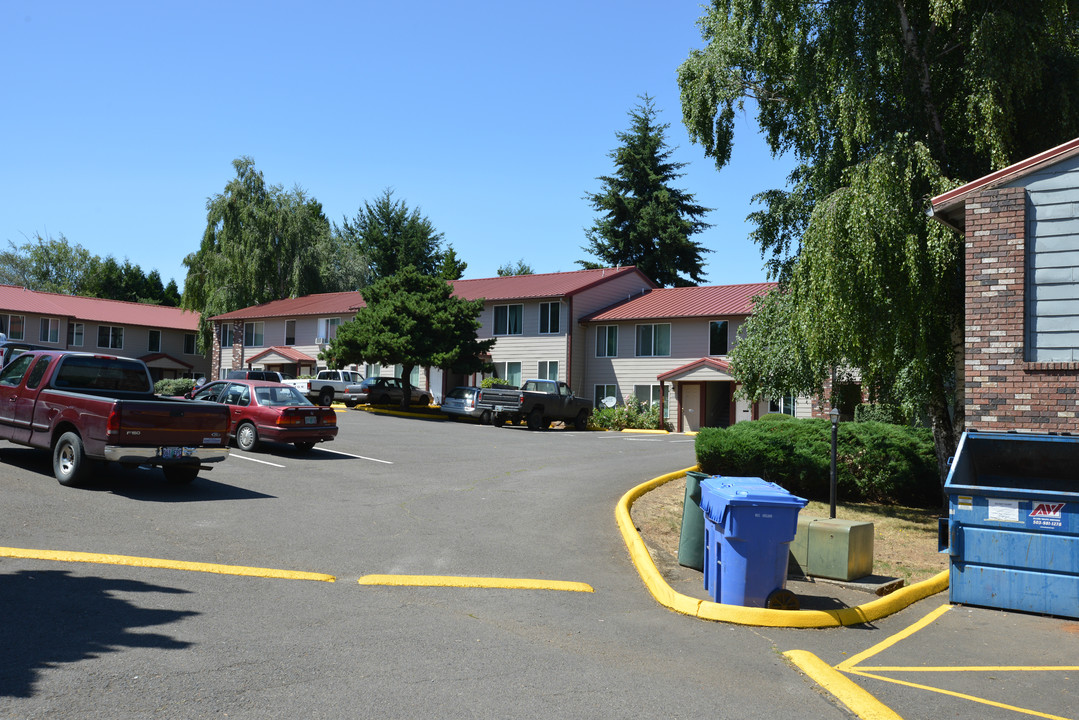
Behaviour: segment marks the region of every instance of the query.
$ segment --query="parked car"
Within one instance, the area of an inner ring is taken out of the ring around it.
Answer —
[[[316,443],[332,441],[338,433],[335,410],[315,405],[294,387],[281,383],[257,380],[222,380],[213,382],[192,391],[191,396],[193,400],[221,403],[229,407],[231,415],[230,436],[234,437],[238,448],[247,451],[254,451],[262,441],[292,443],[298,450],[306,452],[312,449]]]
[[[276,371],[260,370],[234,370],[228,372],[225,379],[238,379],[261,380],[282,383],[295,379],[292,375]]]
[[[442,412],[455,417],[465,417],[478,418],[485,424],[490,423],[490,411],[476,407],[476,400],[481,388],[468,386],[459,386],[450,391],[442,401],[441,408]]]
[[[344,402],[347,407],[354,407],[359,404],[383,404],[400,403],[404,393],[404,384],[401,378],[381,377],[370,377],[365,379],[361,383],[349,385],[346,389],[344,397]],[[415,387],[411,387],[410,404],[416,404],[425,406],[430,403],[430,397],[428,393]]]

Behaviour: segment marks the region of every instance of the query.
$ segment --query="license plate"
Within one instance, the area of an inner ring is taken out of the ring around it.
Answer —
[[[160,456],[165,459],[172,459],[185,457],[191,455],[193,451],[193,448],[177,447],[160,447]]]
[[[306,416],[304,420],[306,424],[311,425],[316,424],[317,420],[317,418],[313,416]]]

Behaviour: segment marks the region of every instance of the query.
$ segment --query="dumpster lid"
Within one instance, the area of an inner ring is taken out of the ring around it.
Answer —
[[[737,477],[717,476],[701,481],[701,508],[713,520],[721,514],[726,506],[761,506],[804,507],[807,503],[806,499],[796,496],[780,486],[757,477]]]
[[[1079,436],[967,431],[962,435],[945,483],[945,492],[962,492],[1006,491],[1010,495],[1049,494],[1078,496],[1079,482],[1076,478],[1079,465]]]

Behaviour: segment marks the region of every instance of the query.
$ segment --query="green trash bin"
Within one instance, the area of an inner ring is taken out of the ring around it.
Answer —
[[[687,471],[686,476],[685,495],[678,554],[678,561],[681,566],[703,571],[703,560],[705,541],[705,535],[704,514],[700,507],[701,493],[700,484],[702,480],[711,477],[706,473],[698,471]]]

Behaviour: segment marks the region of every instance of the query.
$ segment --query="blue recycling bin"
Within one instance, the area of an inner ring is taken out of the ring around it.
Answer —
[[[703,563],[705,589],[717,603],[757,607],[778,606],[768,600],[785,591],[790,543],[796,536],[798,512],[808,503],[805,499],[793,495],[778,485],[757,478],[713,477],[701,481],[701,508],[705,518],[705,545]]]
[[[969,431],[963,433],[945,483],[949,516],[941,519],[940,550],[949,554],[949,593],[951,602],[1079,618],[1079,437],[1069,436]]]

